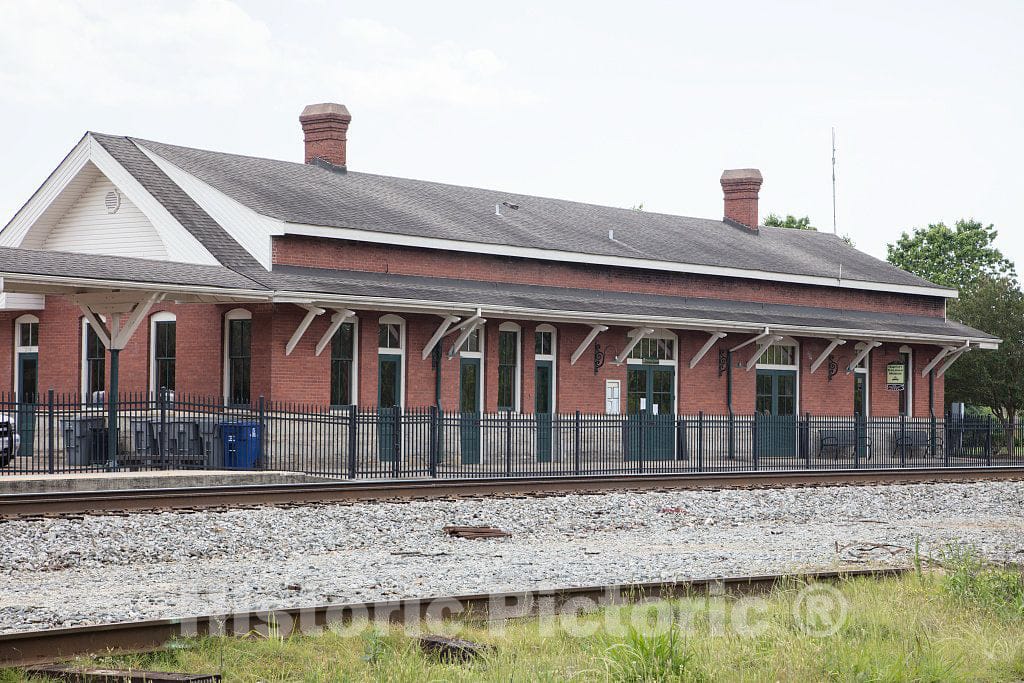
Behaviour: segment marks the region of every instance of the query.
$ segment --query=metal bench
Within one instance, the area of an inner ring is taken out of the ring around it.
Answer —
[[[899,452],[907,453],[910,457],[914,457],[917,451],[924,450],[928,453],[934,445],[936,451],[941,450],[943,445],[942,435],[937,431],[933,443],[929,430],[919,429],[914,429],[901,432],[894,432],[892,440],[892,455],[896,455]]]
[[[852,450],[859,447],[863,448],[867,459],[871,459],[872,439],[865,434],[864,430],[852,429],[832,429],[819,431],[819,447],[818,458],[829,456],[838,457],[848,450]]]

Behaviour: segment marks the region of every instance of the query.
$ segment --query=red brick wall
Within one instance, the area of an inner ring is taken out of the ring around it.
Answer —
[[[461,253],[299,236],[274,237],[273,258],[275,263],[310,267],[446,277],[474,280],[570,287],[615,291],[817,306],[870,311],[892,312],[943,317],[945,309],[942,298],[720,277],[625,268],[617,268],[466,253]]]
[[[291,356],[285,356],[285,345],[304,315],[304,309],[289,304],[244,306],[253,313],[252,395],[278,401],[325,405],[330,399],[330,349],[316,357],[314,347],[330,323],[330,314],[318,315]],[[614,365],[612,359],[626,345],[628,328],[613,327],[595,339],[607,353],[605,365],[595,374],[593,367],[593,343],[573,366],[569,357],[591,329],[583,324],[556,324],[556,402],[559,412],[604,413],[605,379],[620,379],[624,401],[627,365]],[[223,316],[232,306],[166,304],[153,309],[174,311],[178,324],[177,391],[216,398],[222,394]],[[78,395],[81,389],[81,315],[79,309],[60,297],[48,297],[45,311],[35,312],[40,318],[40,388]],[[680,413],[726,413],[726,375],[718,375],[718,351],[739,344],[746,336],[731,334],[713,347],[693,370],[688,362],[708,338],[704,332],[679,331],[677,394]],[[826,362],[813,375],[808,368],[824,347],[826,340],[800,338],[800,411],[815,414],[852,414],[854,378],[844,372],[855,351],[853,341],[833,351],[841,370],[829,382]],[[435,374],[430,357],[422,359],[422,350],[440,322],[440,316],[410,314],[402,316],[406,322],[405,405],[413,409],[435,404]],[[382,312],[358,311],[358,395],[361,406],[377,404],[377,325]],[[122,354],[121,386],[126,391],[148,391],[150,320],[143,323]],[[884,344],[871,354],[871,415],[896,415],[898,396],[885,388],[885,364],[898,358],[899,344]],[[733,410],[739,415],[753,412],[756,371],[739,368],[754,350],[748,346],[733,356]],[[497,340],[501,319],[491,318],[484,327],[484,389],[486,410],[497,410]],[[534,335],[537,323],[517,320],[521,327],[521,405],[526,413],[534,408]],[[0,312],[0,391],[13,391],[13,321],[18,312]],[[442,374],[442,407],[447,410],[458,410],[459,357],[446,358],[455,337],[454,333],[443,339]],[[914,416],[928,416],[928,381],[919,372],[939,348],[914,345]],[[943,404],[942,379],[936,381],[935,404],[939,415]]]

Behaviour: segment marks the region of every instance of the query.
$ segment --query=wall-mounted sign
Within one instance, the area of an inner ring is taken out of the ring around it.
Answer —
[[[893,391],[904,391],[906,382],[906,365],[901,362],[893,362],[886,365],[886,379],[887,389]]]

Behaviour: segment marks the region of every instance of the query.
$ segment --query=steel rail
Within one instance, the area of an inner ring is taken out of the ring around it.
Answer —
[[[414,598],[373,602],[317,605],[202,616],[113,623],[57,629],[0,634],[0,667],[32,666],[81,656],[136,653],[157,650],[175,639],[215,635],[232,636],[302,633],[313,634],[329,626],[367,622],[403,624],[414,628],[423,622],[461,617],[476,620],[489,620],[574,614],[589,611],[595,607],[634,603],[675,597],[763,592],[787,581],[829,582],[858,577],[880,578],[898,576],[911,571],[910,567],[864,568],[784,574],[703,578],[674,581],[631,583],[602,586],[565,587],[486,594]]]
[[[550,495],[628,490],[632,491],[719,488],[749,488],[959,482],[1024,478],[1024,467],[986,467],[973,468],[940,468],[709,473],[559,476],[440,479],[368,480],[325,482],[78,491],[71,491],[0,494],[0,518],[156,510],[194,509],[265,505],[308,504],[353,501],[524,495]]]

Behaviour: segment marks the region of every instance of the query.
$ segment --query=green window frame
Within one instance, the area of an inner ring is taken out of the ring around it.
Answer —
[[[176,321],[170,320],[159,320],[154,323],[154,390],[175,390],[176,368]]]
[[[247,405],[251,403],[251,341],[252,319],[228,319],[228,402],[232,405]]]
[[[99,336],[95,331],[90,323],[86,322],[85,360],[86,368],[86,378],[85,387],[87,403],[92,403],[95,392],[101,392],[105,390],[105,372],[106,350]]]

